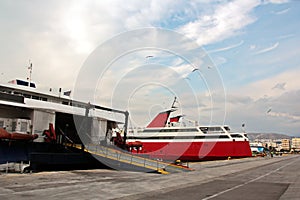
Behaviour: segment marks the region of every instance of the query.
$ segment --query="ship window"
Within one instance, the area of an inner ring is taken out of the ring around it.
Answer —
[[[12,131],[16,131],[17,123],[16,122],[12,122]]]
[[[208,131],[215,132],[222,131],[221,127],[210,127],[209,126]]]
[[[228,126],[224,126],[224,128],[226,131],[230,131],[230,128]]]
[[[178,129],[168,129],[162,128],[160,129],[146,129],[142,131],[145,132],[198,132],[198,129],[194,128]]]
[[[230,138],[226,135],[207,135],[203,136],[197,136],[194,138],[199,139],[218,139],[218,138],[222,139],[226,139]]]
[[[219,138],[229,138],[229,136],[225,135],[220,135]]]
[[[38,96],[34,96],[33,94],[32,99],[39,100],[40,98]]]
[[[24,97],[27,98],[31,98],[31,95],[27,94],[24,94]]]
[[[224,133],[223,129],[220,127],[200,127],[200,130],[204,133],[212,133],[216,132],[220,133],[220,132]]]
[[[141,132],[152,132],[150,133],[157,132],[161,132],[164,130],[162,129],[146,129]]]
[[[80,107],[77,103],[73,103],[73,106],[76,107]]]
[[[81,104],[76,104],[75,107],[83,108],[87,107],[85,105]]]
[[[179,130],[177,129],[162,129],[161,132],[177,132]]]
[[[28,86],[29,84],[29,82],[20,80],[17,80],[17,85]]]
[[[30,85],[28,81],[25,81],[17,79],[16,81],[17,85],[28,86],[33,87],[31,88],[36,88],[36,87],[35,83],[32,83],[31,81]]]
[[[239,134],[231,134],[231,137],[236,138],[242,138],[243,136]]]
[[[21,132],[26,132],[27,130],[27,122],[21,122]]]
[[[203,133],[207,133],[208,129],[208,127],[200,127],[200,129]]]
[[[187,129],[178,129],[178,132],[198,132],[198,129],[194,128],[191,128]]]
[[[35,83],[30,83],[30,87],[36,88],[36,87]]]

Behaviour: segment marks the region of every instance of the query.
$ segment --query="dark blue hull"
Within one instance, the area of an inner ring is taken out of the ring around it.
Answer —
[[[101,168],[108,168],[92,156],[92,155],[88,153],[78,149],[57,144],[35,142],[21,141],[0,141],[0,164],[4,164],[8,162],[30,162],[30,168],[33,170],[67,170],[78,169]]]

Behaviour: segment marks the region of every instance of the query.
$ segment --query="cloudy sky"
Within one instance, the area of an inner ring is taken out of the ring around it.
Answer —
[[[61,87],[65,90],[72,89],[73,94],[80,85],[88,91],[90,85],[93,91],[92,98],[96,103],[131,111],[132,121],[136,125],[145,125],[157,111],[170,107],[174,96],[178,96],[179,111],[184,114],[186,120],[195,120],[202,124],[211,123],[228,124],[238,131],[244,122],[247,132],[274,132],[300,136],[300,87],[300,80],[298,76],[300,72],[300,28],[300,2],[289,0],[248,0],[224,1],[220,0],[178,1],[101,1],[93,0],[75,1],[1,0],[0,5],[0,67],[1,71],[0,82],[6,82],[15,78],[27,79],[29,59],[33,64],[32,78],[41,90]],[[81,89],[78,98],[89,101],[84,93]]]

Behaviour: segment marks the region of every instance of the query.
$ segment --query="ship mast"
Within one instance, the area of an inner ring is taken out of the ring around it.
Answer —
[[[33,66],[30,60],[29,61],[29,68],[28,66],[29,74],[29,78],[27,78],[29,82],[29,86],[28,84],[29,88],[31,83],[32,70]]]
[[[171,109],[175,109],[176,111],[177,106],[176,108],[175,104],[177,101],[177,97],[175,95],[174,100],[172,104]]]

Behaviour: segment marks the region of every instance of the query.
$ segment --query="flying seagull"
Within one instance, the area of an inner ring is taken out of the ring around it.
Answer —
[[[272,109],[270,107],[267,111],[267,113],[270,113]]]
[[[194,72],[195,72],[195,71],[200,69],[197,68],[195,68],[191,71]]]
[[[154,57],[151,55],[149,55],[145,57],[148,58],[146,59]]]

